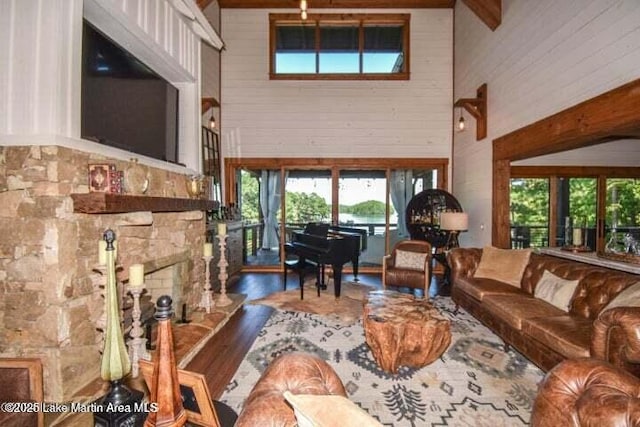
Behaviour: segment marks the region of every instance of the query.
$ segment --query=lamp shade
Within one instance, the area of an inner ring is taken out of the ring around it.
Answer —
[[[440,216],[440,229],[445,230],[460,231],[468,229],[468,214],[463,212],[443,212]]]

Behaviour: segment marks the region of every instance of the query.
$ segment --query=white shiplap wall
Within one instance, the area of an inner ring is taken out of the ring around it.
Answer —
[[[201,37],[213,44],[218,44],[219,38],[192,0],[78,0],[0,0],[0,145],[61,145],[123,159],[131,158],[130,152],[80,139],[80,118],[82,19],[86,19],[180,89],[180,160],[193,169],[200,170],[200,55]],[[185,168],[139,155],[141,162],[162,168],[185,172]]]
[[[411,80],[405,81],[269,81],[269,9],[222,9],[222,34],[227,48],[222,53],[222,131],[223,155],[227,157],[449,157],[451,149],[452,63],[452,10],[384,10],[385,13],[411,13]],[[356,12],[351,10],[331,10],[332,13]],[[380,10],[358,10],[358,12],[375,13]]]
[[[454,137],[454,160],[453,191],[471,217],[469,230],[460,237],[464,246],[481,246],[491,241],[492,140],[507,133],[640,77],[640,2],[636,0],[503,0],[502,25],[493,33],[460,1],[455,8],[455,98],[475,96],[476,87],[488,82],[488,138],[475,142],[475,132],[456,133]],[[626,156],[612,154],[608,144],[587,149],[584,153],[558,154],[551,158],[540,159],[540,164],[594,164],[617,164],[628,167],[633,155],[637,166],[640,152],[636,145],[626,150]],[[473,119],[468,119],[470,127],[476,126]]]

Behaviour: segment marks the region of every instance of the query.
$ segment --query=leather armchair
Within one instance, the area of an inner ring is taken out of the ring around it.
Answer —
[[[306,394],[325,395],[332,394],[347,397],[346,391],[340,379],[329,364],[315,355],[297,352],[283,354],[271,362],[251,391],[245,402],[235,427],[295,427],[297,423],[292,407],[287,403],[284,397],[284,392],[289,391],[294,394]]]
[[[590,427],[620,427],[640,425],[640,379],[627,372],[608,363],[594,358],[567,359],[548,372],[541,384],[532,410],[531,423],[532,427],[554,427],[561,426]]]
[[[428,291],[432,275],[431,263],[432,265],[432,247],[430,243],[426,241],[416,240],[405,240],[397,243],[394,247],[391,253],[383,258],[382,283],[385,289],[389,286],[406,287],[414,289],[422,289],[425,297],[428,297]],[[406,252],[412,252],[421,255],[425,254],[423,265],[417,267],[413,266],[409,268],[398,263],[398,257],[399,251]]]

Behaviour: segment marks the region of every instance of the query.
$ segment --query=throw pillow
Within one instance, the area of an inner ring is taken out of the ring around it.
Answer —
[[[564,279],[555,275],[549,271],[545,270],[542,276],[535,287],[534,296],[551,304],[564,311],[568,312],[570,303],[576,288],[578,286],[579,280],[570,280]]]
[[[625,289],[613,298],[601,312],[603,312],[609,309],[619,307],[640,307],[640,282],[636,282],[630,286]]]
[[[489,278],[504,282],[519,288],[521,284],[521,280],[525,269],[528,264],[531,251],[531,249],[516,250],[510,249],[502,249],[489,246],[484,246],[480,262],[473,277],[480,278]]]
[[[421,271],[425,271],[425,263],[428,253],[415,252],[399,250],[396,250],[395,259],[395,268],[401,268]]]
[[[289,402],[294,409],[298,427],[333,427],[337,426],[346,427],[361,427],[363,426],[382,427],[381,423],[374,419],[365,411],[345,397],[338,395],[295,395],[288,391],[283,392],[284,398]]]

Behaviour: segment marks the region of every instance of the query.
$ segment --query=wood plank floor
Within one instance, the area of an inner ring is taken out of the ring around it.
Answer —
[[[187,370],[201,373],[205,375],[210,392],[213,399],[218,399],[222,394],[265,323],[275,309],[266,306],[245,304],[202,349],[187,366]],[[248,300],[262,297],[274,292],[281,291],[283,286],[281,273],[243,273],[239,279],[229,287],[228,292],[246,294]],[[381,278],[379,274],[360,274],[360,283],[381,287]],[[297,276],[289,275],[287,283],[289,290],[298,288]],[[353,276],[348,274],[343,277],[343,281],[353,280]]]

